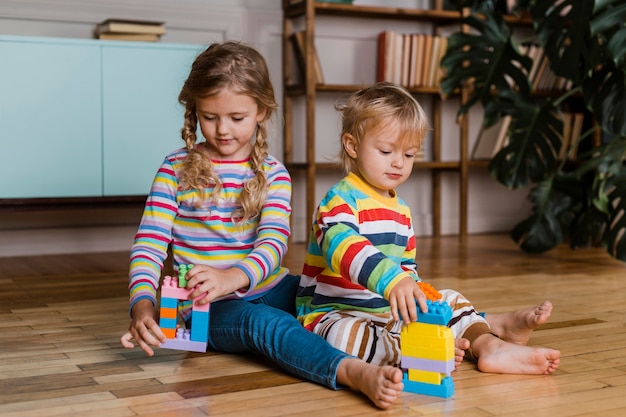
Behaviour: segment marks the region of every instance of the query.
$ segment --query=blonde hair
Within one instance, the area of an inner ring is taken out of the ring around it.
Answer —
[[[421,149],[422,143],[426,133],[431,128],[424,111],[418,102],[407,90],[400,86],[389,82],[380,82],[362,89],[353,94],[344,104],[339,104],[334,107],[341,113],[342,121],[341,137],[348,133],[353,136],[356,143],[360,143],[367,129],[382,129],[393,123],[399,130],[401,139]],[[356,164],[342,145],[341,156],[341,164],[346,173],[354,171]]]
[[[221,183],[210,160],[195,146],[197,138],[196,130],[198,121],[196,105],[196,99],[216,96],[226,89],[238,94],[244,94],[254,99],[260,112],[265,112],[264,120],[258,122],[250,159],[254,176],[245,182],[240,198],[242,209],[233,214],[233,218],[240,216],[243,223],[260,215],[267,195],[267,178],[262,166],[268,154],[267,133],[267,123],[278,106],[274,96],[274,91],[266,61],[260,53],[252,47],[239,42],[228,41],[211,45],[197,57],[192,65],[190,73],[179,95],[179,101],[184,107],[184,126],[180,132],[189,153],[180,171],[180,184],[183,189],[196,189],[204,199],[217,197],[222,187]],[[212,194],[205,196],[207,187],[213,187]]]

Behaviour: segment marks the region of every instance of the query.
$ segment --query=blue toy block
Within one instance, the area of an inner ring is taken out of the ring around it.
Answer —
[[[193,311],[191,330],[191,341],[207,342],[208,338],[209,314],[208,312],[197,311]]]
[[[177,323],[177,319],[175,318],[167,318],[161,317],[159,321],[159,325],[161,328],[174,329],[176,328]]]
[[[404,391],[412,392],[412,393],[448,398],[454,394],[454,385],[451,377],[448,376],[443,379],[441,385],[418,382],[409,380],[407,373],[403,373]]]
[[[418,322],[446,326],[452,317],[452,311],[450,307],[447,302],[435,301],[427,300],[428,313],[424,313],[418,308]]]
[[[166,297],[161,297],[160,306],[162,308],[177,308],[178,306],[178,299],[174,298]]]

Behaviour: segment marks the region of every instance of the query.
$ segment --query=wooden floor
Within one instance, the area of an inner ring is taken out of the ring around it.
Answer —
[[[465,362],[453,376],[457,392],[450,400],[407,393],[389,410],[379,412],[362,396],[349,391],[333,391],[286,375],[258,357],[212,353],[202,354],[161,350],[151,359],[138,350],[124,350],[117,339],[127,329],[127,253],[11,258],[0,258],[0,416],[24,416],[262,416],[420,416],[424,415],[471,416],[626,416],[626,264],[611,259],[602,249],[576,250],[563,247],[538,257],[522,253],[507,236],[471,236],[463,246],[455,237],[418,239],[418,259],[422,276],[438,288],[454,287],[469,297],[479,309],[495,313],[523,307],[548,299],[556,305],[550,323],[533,334],[531,344],[561,349],[561,367],[551,376],[492,375],[478,372],[473,363]],[[296,267],[302,262],[303,246],[293,246],[288,264]]]

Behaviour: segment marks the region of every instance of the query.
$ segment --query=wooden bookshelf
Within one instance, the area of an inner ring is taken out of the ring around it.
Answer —
[[[294,176],[304,175],[306,186],[306,218],[311,219],[317,203],[315,199],[316,173],[337,169],[333,164],[316,162],[315,102],[319,93],[352,93],[363,87],[363,85],[337,84],[325,84],[316,82],[315,71],[305,71],[301,80],[294,79],[292,68],[299,63],[293,61],[291,36],[295,31],[294,20],[304,19],[304,48],[302,60],[305,68],[313,68],[317,59],[314,49],[316,16],[328,16],[352,18],[400,20],[430,23],[434,33],[438,26],[459,25],[460,14],[456,11],[432,9],[409,9],[392,7],[362,6],[333,3],[318,3],[313,0],[303,0],[295,4],[287,0],[283,0],[283,40],[284,112],[284,160],[286,166]],[[468,187],[468,127],[467,118],[463,117],[458,123],[459,137],[458,142],[460,158],[455,161],[442,161],[441,126],[442,119],[441,108],[442,99],[438,87],[406,87],[411,93],[432,96],[434,100],[433,116],[431,122],[433,126],[433,140],[431,154],[423,161],[416,161],[415,168],[419,172],[430,171],[432,184],[432,230],[434,236],[441,236],[442,173],[447,172],[456,172],[459,178],[459,236],[464,239],[467,235]],[[294,162],[294,115],[293,102],[296,97],[304,97],[305,106],[305,162]],[[375,53],[371,59],[376,59]],[[460,91],[462,100],[464,95]]]

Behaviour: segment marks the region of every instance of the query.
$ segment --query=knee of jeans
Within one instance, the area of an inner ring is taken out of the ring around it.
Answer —
[[[242,318],[244,325],[251,329],[262,332],[269,331],[277,331],[282,328],[283,331],[293,325],[301,326],[295,317],[283,311],[264,304],[256,304],[257,308],[249,309]]]

